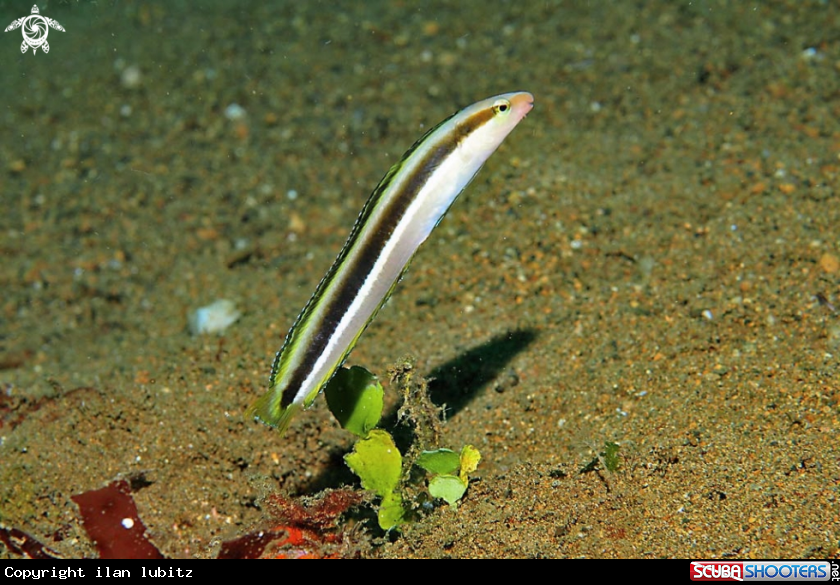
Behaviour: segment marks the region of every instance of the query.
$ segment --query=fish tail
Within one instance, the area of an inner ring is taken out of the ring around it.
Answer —
[[[253,418],[273,427],[277,428],[281,435],[285,432],[294,416],[300,409],[300,404],[294,402],[284,408],[280,404],[280,400],[274,400],[274,392],[268,392],[250,406],[245,413],[246,420]]]

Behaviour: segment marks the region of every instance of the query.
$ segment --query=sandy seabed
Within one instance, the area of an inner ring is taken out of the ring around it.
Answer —
[[[459,509],[440,507],[385,542],[368,523],[354,526],[341,550],[351,555],[405,557],[541,557],[836,558],[840,553],[840,235],[840,40],[840,9],[834,1],[725,2],[698,2],[426,2],[294,2],[49,2],[41,11],[66,29],[49,33],[50,53],[20,53],[20,32],[1,34],[0,193],[4,210],[0,219],[0,521],[71,557],[97,556],[71,496],[129,477],[138,488],[132,494],[152,542],[169,557],[215,557],[222,543],[273,522],[264,502],[269,495],[312,496],[328,488],[358,485],[341,460],[353,441],[331,418],[323,400],[299,416],[284,437],[244,417],[244,411],[265,389],[270,363],[293,320],[338,252],[371,188],[423,131],[465,104],[520,88],[535,94],[535,108],[487,164],[417,256],[396,294],[361,339],[349,362],[383,374],[404,355],[414,355],[419,374],[436,377],[435,398],[449,406],[443,441],[447,446],[476,445],[484,458]],[[220,336],[191,336],[186,326],[190,312],[221,298],[233,300],[243,315]],[[620,468],[579,473],[609,442],[619,444]],[[0,23],[28,14],[24,3],[0,1]]]

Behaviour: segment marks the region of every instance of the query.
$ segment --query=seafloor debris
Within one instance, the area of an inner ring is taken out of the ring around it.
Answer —
[[[83,526],[99,552],[99,559],[160,559],[165,558],[153,543],[146,537],[146,528],[138,515],[136,506],[131,495],[131,487],[127,480],[117,480],[100,489],[89,491],[70,497],[79,507],[82,517]]]
[[[18,529],[14,528],[10,528],[0,525],[0,540],[8,549],[13,554],[32,559],[57,559],[62,557],[59,554],[44,545],[29,535]]]
[[[238,319],[241,314],[237,309],[234,302],[226,299],[220,299],[206,306],[200,308],[194,311],[189,315],[188,322],[190,332],[194,335],[198,335],[208,333],[221,333]]]
[[[269,512],[278,524],[271,528],[250,533],[232,540],[223,542],[217,558],[338,558],[358,555],[358,548],[348,536],[347,526],[338,522],[349,511],[362,503],[364,496],[359,492],[347,490],[328,490],[319,498],[310,500],[307,506],[299,501],[276,494],[268,497],[266,503]],[[127,479],[118,479],[99,489],[89,491],[70,497],[79,507],[83,526],[98,551],[100,559],[161,559],[166,558],[149,539],[132,497],[132,485]],[[12,554],[35,559],[61,558],[59,554],[21,530],[0,525],[0,540]]]
[[[326,490],[319,498],[310,501],[309,505],[304,505],[298,500],[275,494],[266,498],[266,506],[269,512],[280,524],[270,529],[256,532],[223,543],[218,558],[283,558],[287,559],[324,558],[345,558],[357,555],[356,545],[347,536],[347,526],[339,526],[339,519],[364,501],[364,494],[353,490]]]

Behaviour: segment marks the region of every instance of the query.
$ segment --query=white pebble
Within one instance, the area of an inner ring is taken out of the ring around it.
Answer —
[[[126,529],[130,529],[134,527],[134,522],[132,518],[129,517],[125,518],[121,521],[122,526]]]
[[[245,109],[237,103],[232,103],[225,108],[224,114],[226,118],[233,121],[241,119],[245,117],[246,113]]]
[[[122,70],[121,75],[121,82],[123,86],[128,89],[137,89],[142,83],[142,73],[139,67],[135,65],[131,65]]]
[[[239,318],[241,314],[236,308],[235,304],[231,300],[222,299],[216,301],[211,304],[193,311],[189,316],[188,321],[190,331],[194,335],[198,335],[208,333],[220,333],[232,324]]]

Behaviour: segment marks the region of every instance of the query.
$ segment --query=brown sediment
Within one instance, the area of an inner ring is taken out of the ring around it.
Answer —
[[[484,458],[459,510],[439,509],[394,541],[364,553],[390,556],[833,557],[840,546],[837,500],[840,481],[838,356],[840,352],[838,205],[838,47],[824,32],[840,26],[835,4],[653,3],[501,4],[461,2],[409,14],[401,5],[359,3],[324,12],[312,3],[212,3],[199,12],[168,3],[53,4],[43,11],[67,29],[49,33],[51,53],[20,56],[15,44],[5,45],[0,184],[3,199],[0,332],[0,404],[41,406],[0,429],[0,514],[6,527],[31,535],[62,556],[96,556],[70,497],[142,470],[151,484],[133,496],[151,538],[167,557],[215,557],[219,546],[265,524],[268,494],[310,495],[354,481],[341,460],[352,442],[329,417],[323,401],[300,415],[283,438],[243,418],[245,407],[264,391],[273,352],[339,249],[374,183],[427,125],[478,99],[519,88],[535,94],[535,108],[463,195],[413,262],[399,292],[361,339],[351,361],[382,375],[405,354],[416,355],[419,374],[440,376],[432,396],[451,406],[443,435],[447,447],[474,443]],[[185,316],[216,298],[234,298],[244,315],[219,338],[189,336]],[[610,440],[620,444],[618,471],[578,473]],[[136,83],[121,84],[120,71],[133,65],[143,73]],[[246,117],[228,120],[224,110],[236,102]],[[97,391],[61,393],[55,386]]]

